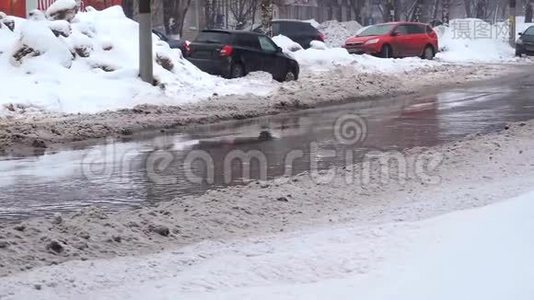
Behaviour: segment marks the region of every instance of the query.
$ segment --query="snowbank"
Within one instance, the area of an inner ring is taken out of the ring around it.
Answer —
[[[352,55],[348,53],[346,49],[338,47],[329,48],[324,43],[318,42],[314,42],[311,48],[305,50],[289,38],[282,35],[278,35],[273,38],[274,42],[287,54],[296,59],[299,63],[301,71],[314,73],[334,70],[341,67],[349,67],[354,68],[362,72],[374,72],[395,73],[404,72],[416,69],[427,69],[442,66],[438,62],[420,59],[416,57],[399,59],[383,59],[368,55]]]
[[[265,96],[278,85],[264,75],[252,75],[247,78],[235,80],[226,80],[206,74],[181,57],[180,50],[169,48],[168,44],[154,38],[154,71],[157,87],[144,83],[138,77],[138,24],[125,16],[121,8],[117,6],[101,11],[90,9],[83,13],[78,13],[71,23],[63,20],[53,21],[46,20],[41,12],[34,12],[30,20],[19,20],[13,33],[3,25],[0,31],[0,88],[3,96],[0,100],[0,114],[9,114],[12,110],[23,111],[46,111],[66,113],[85,112],[89,113],[124,108],[130,108],[138,104],[176,105],[209,97],[215,93],[222,95],[241,93],[252,93]],[[72,1],[66,0],[58,3],[56,10],[72,6]],[[18,52],[17,60],[13,57]]]
[[[441,51],[436,56],[437,60],[448,62],[458,62],[462,63],[469,62],[510,62],[519,60],[514,57],[515,52],[508,42],[509,38],[508,27],[506,24],[500,23],[492,25],[479,19],[455,19],[450,21],[449,26],[439,26],[434,30],[438,33],[439,39],[439,44]]]
[[[439,36],[439,44],[442,52],[438,53],[436,59],[445,62],[459,63],[472,62],[490,62],[497,63],[519,61],[514,56],[514,50],[508,43],[508,27],[505,23],[500,23],[493,25],[478,19],[455,19],[451,21],[449,26],[438,26],[435,29]],[[345,43],[346,39],[359,33],[363,27],[355,21],[344,22],[332,21],[327,21],[322,23],[317,27],[326,37],[325,44],[330,47],[339,47]],[[518,18],[518,31],[524,30],[528,26],[524,24],[522,18]]]
[[[534,296],[534,287],[531,283],[534,277],[534,192],[510,200],[477,209],[455,212],[424,221],[371,224],[352,223],[284,234],[233,241],[208,241],[162,253],[139,257],[128,257],[87,262],[77,261],[39,269],[3,278],[0,288],[0,295],[8,299],[221,299],[355,299],[373,299],[448,300],[452,299],[529,300]]]
[[[368,228],[368,234],[363,233],[363,228],[345,227],[309,233],[300,236],[294,235],[288,238],[244,246],[232,254],[225,251],[210,258],[196,275],[212,287],[212,291],[179,293],[171,280],[156,281],[161,288],[158,292],[171,298],[181,295],[194,299],[354,299],[355,294],[360,299],[385,299],[435,300],[466,299],[525,300],[534,298],[534,287],[531,283],[534,278],[534,237],[531,233],[534,229],[534,192],[506,202],[471,210],[457,212],[423,222],[401,225],[386,225]],[[222,278],[217,271],[223,264],[238,266],[228,278]],[[150,295],[145,286],[136,290]]]
[[[341,22],[334,20],[326,21],[318,25],[317,29],[325,35],[325,42],[328,46],[333,47],[339,47],[343,45],[348,38],[353,36],[357,34],[362,27],[357,21],[353,21]]]

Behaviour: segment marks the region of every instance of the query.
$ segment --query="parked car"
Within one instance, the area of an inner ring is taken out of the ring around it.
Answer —
[[[188,40],[184,40],[182,39],[178,40],[170,38],[160,31],[153,28],[152,32],[161,40],[168,43],[171,49],[180,49],[181,51],[183,56],[186,57],[190,54],[190,46],[189,48],[190,43]]]
[[[310,44],[313,40],[324,42],[325,36],[314,27],[309,22],[300,20],[288,19],[278,19],[276,20],[272,20],[271,24],[272,32],[266,33],[265,34],[273,36],[279,35],[283,35],[289,38],[299,44],[305,49],[310,48]],[[258,32],[262,32],[261,25],[255,25],[252,31]]]
[[[344,46],[350,54],[363,54],[365,53],[386,58],[417,56],[427,59],[432,59],[435,55],[438,49],[438,39],[437,35],[429,25],[420,23],[410,22],[392,22],[388,23],[380,24],[370,26],[362,31],[356,36],[348,39]]]
[[[521,36],[517,39],[516,44],[516,56],[520,56],[524,54],[527,55],[534,55],[534,26],[530,26],[523,32],[518,34]]]
[[[270,73],[275,80],[282,81],[297,80],[299,75],[299,66],[296,60],[283,53],[281,49],[267,36],[263,34],[247,31],[217,30],[203,30],[190,45],[191,50],[188,60],[190,61],[200,69],[211,74],[218,75],[228,78],[235,78],[245,76],[248,72],[263,71]]]

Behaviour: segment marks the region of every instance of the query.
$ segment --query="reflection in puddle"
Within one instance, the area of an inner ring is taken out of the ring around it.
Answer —
[[[534,115],[533,101],[528,91],[516,92],[510,89],[490,88],[481,92],[477,89],[446,92],[432,97],[404,97],[367,101],[304,111],[243,121],[201,126],[183,135],[163,135],[152,138],[122,143],[112,143],[81,149],[50,153],[38,157],[10,158],[0,159],[0,218],[17,218],[60,211],[67,211],[90,205],[100,205],[114,209],[127,206],[139,206],[173,199],[180,196],[201,193],[209,189],[224,187],[229,175],[231,180],[230,185],[240,184],[243,169],[248,167],[252,178],[258,178],[262,173],[255,160],[232,164],[230,174],[223,172],[225,162],[232,151],[240,150],[247,154],[256,151],[265,157],[267,178],[273,178],[284,175],[288,169],[286,158],[292,153],[300,154],[291,163],[291,173],[296,174],[309,170],[312,161],[323,168],[346,163],[343,155],[329,155],[324,153],[341,153],[343,149],[363,153],[369,150],[402,149],[415,146],[430,146],[456,139],[467,134],[486,131],[511,121],[524,121]],[[348,113],[356,114],[366,120],[366,140],[354,145],[340,144],[332,132],[336,119]],[[206,154],[213,162],[212,169],[207,168],[200,160],[192,161],[191,170],[184,170],[184,161],[191,158],[193,151]],[[154,180],[154,174],[170,180],[168,185]],[[191,181],[191,174],[204,179],[212,175],[213,180]],[[321,150],[313,156],[312,145]]]

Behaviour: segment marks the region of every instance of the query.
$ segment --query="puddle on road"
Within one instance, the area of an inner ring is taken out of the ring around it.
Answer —
[[[207,190],[242,183],[242,176],[248,169],[253,180],[263,175],[271,179],[288,173],[286,158],[293,156],[290,173],[295,174],[309,170],[313,162],[321,169],[344,164],[346,150],[362,153],[368,150],[402,149],[417,146],[430,146],[457,139],[471,133],[484,132],[501,127],[506,122],[527,120],[534,116],[534,101],[527,91],[515,92],[510,89],[490,89],[481,92],[476,90],[458,90],[429,97],[402,97],[353,103],[243,121],[202,126],[184,134],[166,135],[124,143],[111,142],[82,149],[48,153],[39,156],[18,158],[14,157],[0,158],[0,219],[13,219],[62,211],[71,211],[81,207],[98,205],[113,209],[148,205],[182,196],[201,193]],[[346,143],[343,134],[351,131],[343,132],[335,124],[339,119],[353,113],[366,122],[356,126],[365,131],[356,143]],[[230,158],[247,154],[257,158],[243,163]]]

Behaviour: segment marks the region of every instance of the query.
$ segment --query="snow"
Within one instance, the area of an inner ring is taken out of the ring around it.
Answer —
[[[234,264],[238,261],[248,261],[239,265],[242,275],[233,274],[229,282],[225,282],[226,287],[195,294],[190,298],[203,299],[354,299],[354,295],[358,295],[358,299],[408,299],[413,300],[438,299],[533,299],[534,287],[531,283],[534,278],[534,237],[531,233],[534,228],[534,192],[509,201],[482,208],[454,213],[426,221],[398,226],[386,226],[369,229],[369,237],[362,238],[360,232],[345,228],[314,233],[261,245],[264,252],[251,259],[220,255],[221,260]],[[362,248],[367,250],[371,257],[369,266],[362,262],[365,258],[361,256]],[[254,286],[261,278],[274,278],[265,283]],[[212,264],[204,267],[209,269],[217,259],[211,258]],[[178,295],[168,290],[168,295]],[[387,245],[392,240],[396,245]],[[212,274],[206,281],[216,276]],[[363,265],[367,268],[356,268]]]
[[[338,47],[329,48],[324,43],[316,41],[311,44],[311,48],[304,50],[289,38],[279,34],[272,39],[285,53],[298,61],[301,71],[313,73],[328,71],[334,70],[341,67],[346,67],[358,69],[362,72],[369,72],[398,73],[410,71],[416,69],[427,69],[441,66],[439,62],[425,60],[415,57],[399,59],[383,59],[368,55],[352,55],[348,53],[346,49]]]
[[[55,20],[49,22],[49,28],[58,33],[66,37],[68,37],[72,32],[72,30],[69,22],[65,20]]]
[[[320,50],[326,50],[327,48],[326,44],[325,43],[320,41],[315,40],[310,42],[310,48]]]
[[[55,0],[48,8],[46,11],[46,16],[51,16],[61,11],[74,9],[78,6],[75,0]]]
[[[220,95],[251,93],[257,95],[268,95],[279,85],[264,74],[254,74],[238,80],[227,80],[206,74],[181,57],[180,50],[170,49],[168,45],[154,38],[154,56],[171,59],[173,67],[170,71],[155,63],[154,73],[159,86],[152,86],[141,81],[138,77],[138,24],[125,16],[121,8],[117,6],[100,11],[90,9],[86,12],[77,14],[75,19],[67,26],[66,21],[49,21],[44,18],[42,13],[37,11],[29,20],[18,20],[14,34],[3,26],[0,30],[0,86],[3,96],[0,100],[0,115],[9,113],[5,106],[12,104],[25,108],[25,112],[89,113],[133,107],[138,104],[178,105],[207,98],[216,93]],[[23,58],[20,62],[11,58],[12,54],[24,44],[39,52],[36,56]],[[71,33],[68,37],[55,37],[50,28],[56,29],[60,32]],[[82,53],[86,52],[88,56],[73,55],[78,50]]]
[[[354,21],[345,22],[327,21],[320,24],[317,28],[326,35],[326,43],[314,42],[311,48],[304,50],[289,38],[279,35],[272,39],[289,55],[296,59],[304,72],[320,72],[333,70],[340,67],[350,67],[357,68],[363,72],[374,72],[397,73],[410,71],[416,69],[430,69],[441,66],[445,63],[499,63],[522,62],[527,60],[514,57],[515,51],[508,43],[507,25],[501,23],[492,25],[478,19],[453,19],[448,26],[439,26],[435,28],[439,38],[440,51],[434,61],[428,61],[417,58],[391,59],[381,59],[367,55],[351,55],[344,49],[339,47],[349,37],[355,35],[362,30],[361,25]],[[489,36],[481,36],[485,33],[479,30],[489,29]]]
[[[295,42],[289,38],[283,35],[277,35],[272,38],[273,41],[286,52],[292,52],[296,51],[301,50],[303,49],[301,45]]]
[[[10,50],[11,49],[10,45],[11,45],[16,41],[17,37],[17,35],[5,26],[3,25],[4,26],[0,26],[0,42],[1,40],[0,44],[0,55],[5,52]]]
[[[519,61],[514,57],[515,51],[509,44],[508,25],[500,23],[492,25],[479,19],[455,19],[451,20],[448,27],[443,25],[439,26],[435,29],[439,37],[439,44],[441,52],[437,53],[436,60],[447,62],[464,63],[498,62],[496,63]]]
[[[355,294],[360,299],[408,299],[412,300],[443,299],[531,300],[534,295],[534,287],[531,283],[534,278],[534,234],[534,191],[521,196],[484,207],[452,213],[421,221],[378,224],[351,223],[283,234],[232,241],[208,241],[167,252],[145,256],[117,258],[111,260],[77,261],[42,268],[3,278],[0,288],[0,294],[7,299],[26,298],[53,299],[298,299],[354,299]],[[38,283],[44,286],[39,291],[33,287]]]
[[[317,28],[319,31],[325,35],[325,42],[328,46],[333,47],[339,47],[343,45],[347,39],[357,34],[362,27],[357,21],[353,21],[341,22],[334,20],[326,21],[320,24]]]
[[[309,23],[315,28],[319,28],[320,24],[319,22],[318,22],[314,19],[310,19],[308,20],[305,21]]]
[[[180,105],[206,99],[214,95],[242,95],[249,94],[264,96],[274,93],[280,85],[265,74],[252,74],[239,80],[227,80],[206,74],[184,59],[178,49],[170,49],[167,44],[154,38],[154,60],[171,62],[167,69],[156,63],[154,72],[158,85],[154,86],[142,82],[138,77],[138,24],[126,17],[120,7],[112,7],[102,11],[91,9],[78,13],[71,23],[63,20],[49,21],[41,11],[32,11],[28,20],[15,19],[15,32],[11,32],[4,25],[0,30],[0,88],[4,94],[0,101],[0,117],[11,114],[9,107],[20,107],[27,113],[92,113],[133,107],[139,104]],[[440,44],[443,51],[437,54],[437,61],[427,61],[416,58],[396,59],[380,59],[366,55],[350,55],[345,49],[332,46],[342,44],[346,38],[357,33],[362,27],[355,21],[345,22],[327,21],[317,27],[327,35],[326,43],[314,42],[311,48],[304,51],[300,45],[281,35],[272,38],[280,47],[299,62],[303,73],[312,74],[344,68],[351,68],[363,72],[401,73],[417,69],[431,70],[446,63],[496,63],[521,61],[513,56],[513,50],[503,39],[459,39],[454,36],[453,25],[462,20],[453,20],[450,27],[436,28],[440,35]],[[25,45],[36,51],[19,60],[12,59],[13,53]],[[58,9],[72,6],[72,0],[63,0],[55,2]],[[61,35],[56,38],[50,29]],[[475,19],[461,19],[473,23]],[[492,30],[498,30],[495,24]]]
[[[39,52],[41,54],[27,61],[27,67],[32,68],[33,67],[35,71],[42,72],[42,68],[48,68],[52,71],[55,65],[66,68],[70,68],[72,64],[72,54],[64,42],[56,37],[55,36],[50,29],[47,21],[29,21],[22,24],[20,34],[20,46],[25,45]],[[13,65],[19,63],[11,59]],[[55,25],[55,23],[50,22]]]

